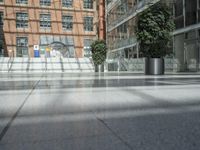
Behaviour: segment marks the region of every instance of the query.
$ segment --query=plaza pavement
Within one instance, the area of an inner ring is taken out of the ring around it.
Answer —
[[[100,75],[92,73],[76,73],[72,74],[66,73],[37,74],[25,73],[0,73],[0,150],[200,150],[200,75],[196,74],[178,74],[159,76],[145,76],[141,74],[125,73],[105,73]]]

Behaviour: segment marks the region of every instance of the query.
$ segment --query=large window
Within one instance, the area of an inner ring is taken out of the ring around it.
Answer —
[[[70,32],[73,28],[73,16],[62,16],[62,26],[64,30],[70,30]]]
[[[23,13],[19,12],[21,13],[16,13],[16,28],[28,28],[28,13]]]
[[[51,0],[40,0],[40,5],[43,6],[51,6]]]
[[[84,6],[82,6],[86,9],[93,9],[93,0],[84,0]]]
[[[17,37],[16,40],[16,44],[17,48],[16,46],[17,50],[16,48],[17,52],[17,57],[29,56],[28,55],[28,38],[26,37]]]
[[[51,15],[49,14],[40,14],[40,27],[43,28],[50,28],[51,26]]]
[[[73,0],[62,0],[62,6],[65,7],[69,7],[67,8],[72,7],[73,7]]]
[[[175,7],[174,5],[175,11],[175,17],[182,16],[183,14],[183,0],[176,0]]]
[[[0,26],[3,26],[3,12],[0,12]]]
[[[87,31],[93,31],[93,17],[84,17],[84,30]]]
[[[185,0],[185,6],[186,16],[185,23],[186,21],[186,26],[192,25],[197,23],[197,0],[193,0],[191,3],[191,0]]]
[[[19,4],[28,4],[28,0],[16,0],[16,3]]]

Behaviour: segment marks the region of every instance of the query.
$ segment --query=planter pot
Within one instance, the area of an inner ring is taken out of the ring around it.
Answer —
[[[95,65],[95,72],[104,72],[104,64],[100,64],[102,65]]]
[[[163,75],[165,70],[164,59],[162,58],[145,58],[145,74],[148,75]]]

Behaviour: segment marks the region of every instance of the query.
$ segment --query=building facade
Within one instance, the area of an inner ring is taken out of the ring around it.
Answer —
[[[93,40],[97,38],[97,33],[98,17],[96,1],[94,0],[0,0],[0,55],[3,56],[28,57],[53,57],[58,55],[62,55],[64,57],[89,57],[91,54],[90,49],[90,45]]]

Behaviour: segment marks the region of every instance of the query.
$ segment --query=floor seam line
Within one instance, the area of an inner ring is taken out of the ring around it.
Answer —
[[[127,146],[129,150],[133,150],[133,147],[127,142],[120,137],[116,132],[112,130],[104,120],[99,118],[100,117],[96,117],[96,119],[108,129],[112,134],[124,144],[125,144],[126,148]]]
[[[14,120],[15,120],[19,113],[22,109],[25,104],[28,100],[32,93],[35,89],[36,87],[39,83],[43,77],[43,74],[40,79],[40,80],[37,81],[29,93],[25,98],[21,105],[20,106],[14,114],[10,120],[3,129],[0,134],[0,142],[1,142],[3,138],[6,134],[8,130],[12,124]]]

